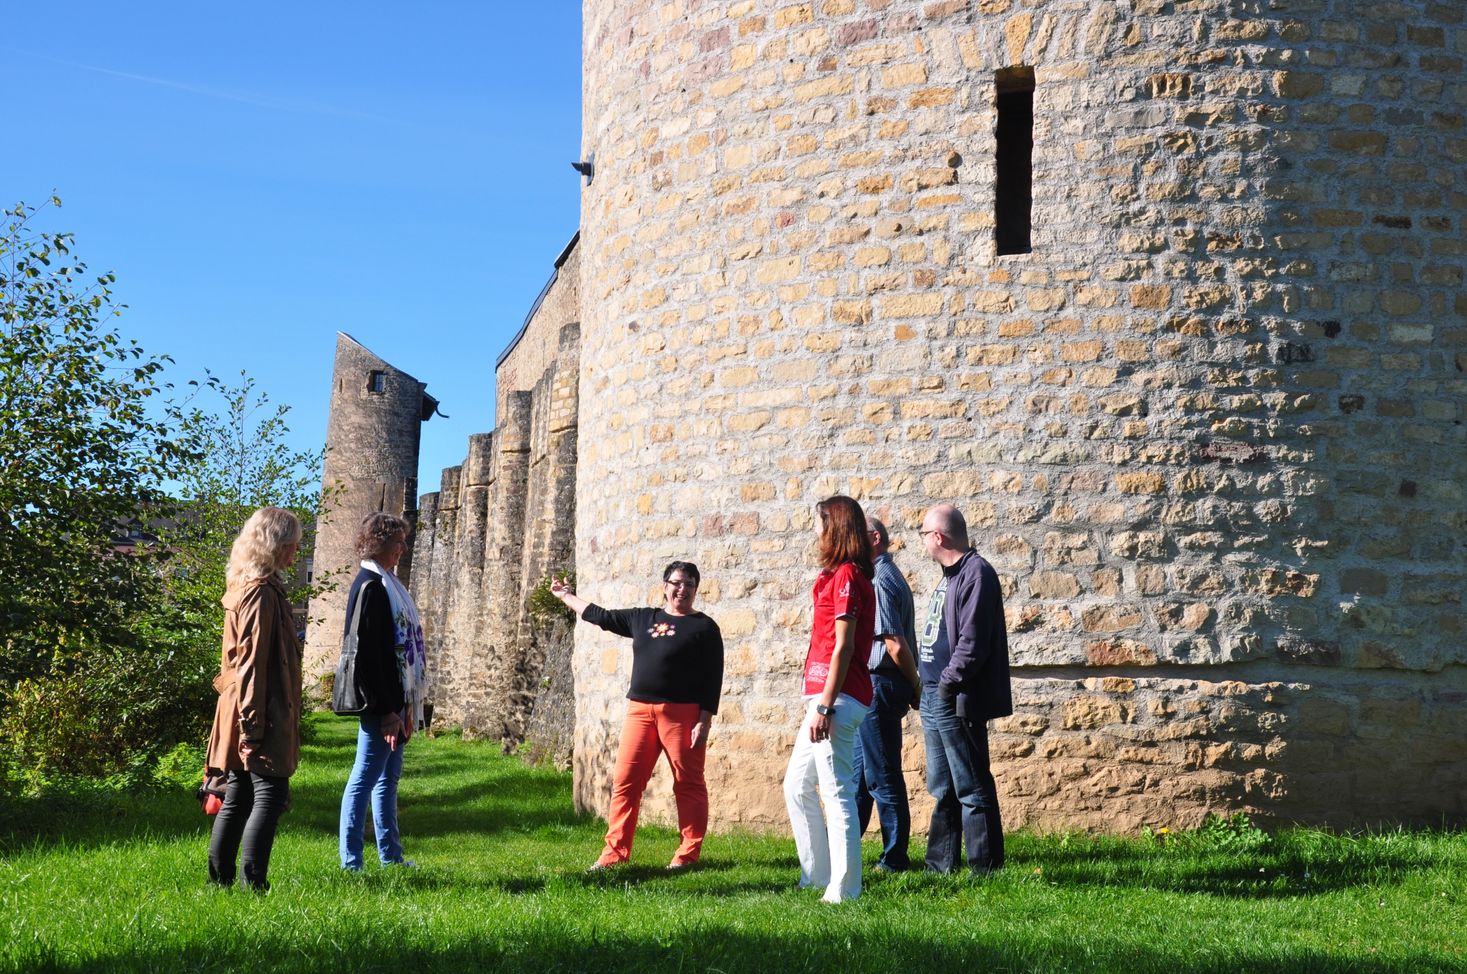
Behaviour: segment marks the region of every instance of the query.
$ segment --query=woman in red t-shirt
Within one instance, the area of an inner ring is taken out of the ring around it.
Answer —
[[[823,887],[826,903],[857,898],[861,888],[861,851],[853,763],[857,731],[872,702],[872,685],[867,665],[867,651],[874,640],[876,600],[871,580],[875,572],[863,509],[850,497],[835,495],[817,505],[821,571],[813,588],[814,615],[812,632],[803,675],[805,714],[784,780],[784,791],[801,867],[800,887]]]

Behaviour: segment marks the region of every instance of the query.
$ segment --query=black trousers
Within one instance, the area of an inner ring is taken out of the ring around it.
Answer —
[[[239,856],[244,886],[257,890],[268,890],[267,872],[278,820],[285,811],[289,800],[289,780],[283,777],[271,777],[243,771],[229,771],[224,800],[215,820],[209,849],[208,864],[210,882],[223,886],[232,886],[236,877],[235,860]]]

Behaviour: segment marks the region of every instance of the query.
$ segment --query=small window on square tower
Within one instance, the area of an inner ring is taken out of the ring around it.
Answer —
[[[997,119],[996,138],[995,235],[997,255],[1031,253],[1032,164],[1034,71],[1032,67],[1018,66],[995,71]]]
[[[385,392],[386,385],[385,380],[385,372],[378,370],[374,370],[369,373],[367,388],[368,393],[380,394]]]

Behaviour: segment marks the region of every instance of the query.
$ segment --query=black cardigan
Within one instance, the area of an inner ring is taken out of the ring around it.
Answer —
[[[396,628],[392,617],[391,604],[381,576],[363,567],[353,581],[347,602],[344,633],[349,626],[357,599],[364,599],[358,633],[357,665],[359,677],[371,703],[368,713],[379,716],[402,711],[406,703],[399,671],[396,648]]]

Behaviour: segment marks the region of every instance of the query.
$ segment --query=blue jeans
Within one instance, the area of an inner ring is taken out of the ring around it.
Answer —
[[[926,753],[928,790],[936,801],[929,830],[926,860],[927,869],[947,873],[958,869],[961,843],[967,845],[967,863],[973,871],[984,872],[1002,867],[1004,860],[1003,835],[995,782],[990,770],[986,721],[959,716],[956,701],[944,700],[933,685],[923,687],[921,713]]]
[[[363,866],[364,831],[368,802],[370,798],[378,854],[383,864],[398,864],[404,860],[397,820],[397,795],[405,745],[400,741],[395,750],[390,748],[380,732],[381,716],[362,716],[360,720],[356,758],[342,798],[339,833],[339,851],[342,868],[359,871]]]
[[[903,676],[872,671],[871,678],[874,692],[873,707],[859,728],[854,764],[858,789],[856,798],[860,829],[863,834],[870,822],[874,799],[883,838],[883,851],[877,864],[898,871],[909,869],[910,814],[906,786],[902,768],[902,721],[910,706],[914,687]]]

